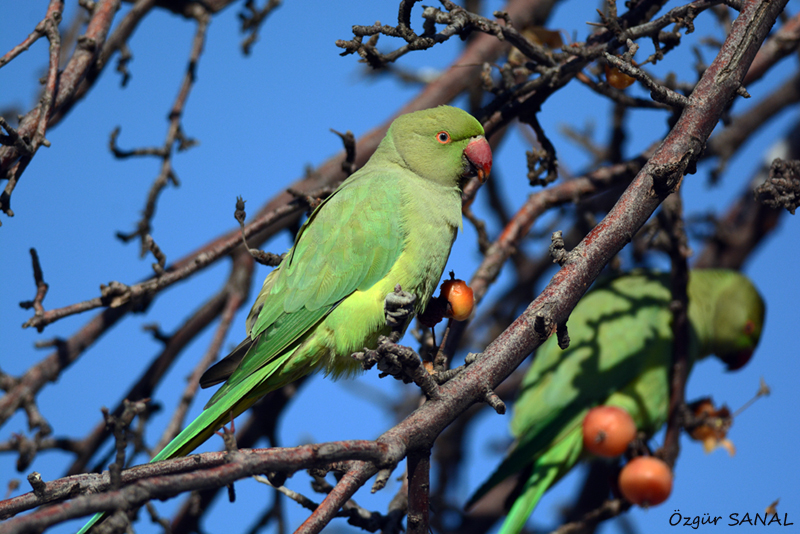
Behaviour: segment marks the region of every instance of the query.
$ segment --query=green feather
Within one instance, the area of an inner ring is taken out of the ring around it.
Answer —
[[[200,382],[205,387],[225,381],[200,414],[151,461],[157,461],[186,455],[263,395],[315,370],[322,370],[336,377],[355,373],[361,368],[350,354],[376,345],[379,335],[389,333],[384,314],[384,299],[398,285],[417,296],[415,312],[421,312],[438,284],[461,221],[461,185],[474,166],[465,153],[468,144],[477,141],[488,151],[481,124],[461,109],[444,106],[401,116],[395,120],[370,160],[336,189],[308,218],[283,262],[267,277],[247,319],[247,338],[228,356],[209,369]],[[84,534],[104,516],[98,513],[80,532]],[[448,133],[449,141],[442,144],[439,133]],[[491,159],[479,163],[487,173]]]
[[[509,534],[521,531],[536,505],[544,493],[551,485],[565,474],[564,467],[577,461],[582,451],[582,435],[579,426],[574,426],[571,431],[560,439],[549,449],[537,458],[536,469],[521,487],[520,494],[514,501],[502,526],[498,534]]]
[[[539,350],[521,385],[510,429],[516,440],[506,458],[468,502],[467,508],[510,475],[523,472],[515,499],[501,532],[507,534],[520,532],[542,495],[578,462],[582,453],[581,423],[589,408],[603,404],[619,406],[628,410],[639,429],[651,435],[664,425],[667,417],[672,346],[669,275],[645,271],[637,271],[624,276],[602,280],[579,302],[568,320],[570,347],[562,352],[554,338],[548,340]],[[764,318],[764,305],[750,281],[738,273],[722,270],[698,270],[690,272],[689,293],[689,365],[713,353],[729,364],[734,364],[743,353],[751,353],[759,340]]]

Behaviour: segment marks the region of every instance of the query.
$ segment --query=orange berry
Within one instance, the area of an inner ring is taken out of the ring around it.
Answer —
[[[657,505],[665,501],[671,493],[673,478],[672,472],[665,462],[652,456],[640,456],[632,460],[621,470],[618,481],[621,493],[628,501],[641,506],[652,506]]]
[[[457,279],[453,279],[444,282],[441,287],[441,295],[446,298],[449,305],[448,310],[444,317],[453,318],[458,321],[462,321],[468,318],[472,312],[474,305],[474,300],[473,291],[463,280]]]
[[[605,68],[605,73],[607,81],[614,88],[622,90],[628,87],[634,83],[635,78],[623,73],[616,68],[606,63]]]
[[[588,412],[583,421],[583,442],[586,449],[596,455],[609,458],[618,456],[624,453],[631,441],[635,438],[637,429],[633,420],[626,410],[615,406],[598,406]]]

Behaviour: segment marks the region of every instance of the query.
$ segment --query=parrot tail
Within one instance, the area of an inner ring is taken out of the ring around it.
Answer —
[[[517,534],[522,531],[527,521],[544,493],[576,464],[583,449],[583,441],[581,425],[573,429],[536,460],[527,479],[521,489],[520,493],[516,498],[498,534]]]
[[[220,428],[255,403],[265,393],[250,394],[255,387],[269,376],[254,375],[252,379],[245,380],[232,389],[229,393],[213,404],[205,408],[198,417],[185,428],[156,455],[149,463],[186,456],[215,433]],[[107,516],[107,512],[96,513],[76,534],[87,534],[92,527]]]

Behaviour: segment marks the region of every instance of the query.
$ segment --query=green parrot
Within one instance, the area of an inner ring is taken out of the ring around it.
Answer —
[[[415,295],[414,313],[421,313],[439,282],[462,219],[461,186],[473,175],[484,181],[492,166],[491,150],[480,122],[464,111],[447,105],[402,115],[393,122],[368,163],[349,177],[315,209],[298,233],[294,244],[280,265],[268,275],[246,321],[247,337],[231,354],[207,370],[200,381],[203,388],[225,382],[205,406],[204,411],[153,458],[151,462],[185,456],[264,395],[318,369],[336,378],[355,374],[361,367],[350,355],[367,347],[374,348],[380,335],[389,335],[384,309],[385,298],[399,284],[405,292]],[[79,532],[86,533],[105,514],[96,514]]]
[[[601,281],[579,302],[568,319],[570,346],[562,352],[554,335],[541,346],[523,380],[511,423],[511,431],[516,440],[503,462],[467,503],[468,508],[504,479],[514,474],[522,474],[510,499],[514,499],[500,534],[520,533],[543,494],[583,457],[582,421],[589,409],[600,404],[618,406],[627,410],[639,430],[650,436],[664,425],[668,416],[669,380],[672,359],[671,296],[669,274],[636,271],[627,275]],[[733,270],[691,270],[688,284],[690,340],[688,355],[690,365],[713,353],[732,370],[740,368],[749,361],[761,335],[765,311],[764,302],[746,277]]]

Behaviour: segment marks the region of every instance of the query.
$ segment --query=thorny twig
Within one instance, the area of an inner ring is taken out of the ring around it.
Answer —
[[[229,306],[237,303],[241,305],[248,290],[253,272],[253,263],[249,256],[237,253],[234,258],[229,279],[219,292],[209,298],[169,336],[163,348],[151,362],[140,377],[124,395],[124,399],[135,400],[150,397],[159,383],[181,351],[193,338],[196,333],[202,330],[222,313]],[[85,471],[90,460],[108,436],[107,428],[100,422],[85,440],[81,451],[68,470],[69,475]],[[119,415],[124,407],[120,402],[111,413]]]
[[[154,450],[157,454],[172,438],[178,434],[184,423],[184,419],[199,388],[200,378],[205,371],[216,359],[231,326],[235,314],[245,301],[246,297],[246,284],[241,283],[242,276],[249,278],[252,273],[252,269],[245,269],[243,273],[238,273],[230,279],[225,289],[228,293],[227,300],[220,316],[220,321],[213,338],[206,351],[187,380],[187,385],[180,399],[180,404],[174,411],[169,423],[166,428],[159,443]]]
[[[136,225],[136,230],[129,233],[117,232],[117,237],[125,243],[138,237],[141,241],[140,256],[144,256],[150,248],[147,236],[152,234],[152,219],[155,213],[157,199],[165,187],[170,183],[177,187],[179,182],[172,164],[173,150],[184,151],[198,143],[194,140],[189,138],[184,134],[181,121],[188,97],[194,83],[198,63],[205,43],[208,26],[210,22],[210,14],[202,10],[195,15],[197,22],[197,28],[193,40],[188,65],[176,99],[168,115],[169,124],[166,138],[162,147],[123,151],[118,150],[115,143],[119,128],[112,131],[110,143],[112,151],[118,159],[133,156],[154,156],[162,159],[160,172],[150,189],[142,216]]]
[[[12,129],[4,119],[0,116],[0,125],[9,133],[11,144],[1,139],[0,144],[10,144],[8,148],[0,151],[0,178],[5,178],[9,181],[0,196],[0,210],[10,217],[15,214],[10,206],[11,196],[23,172],[41,145],[50,146],[45,136],[55,102],[58,78],[59,58],[61,51],[61,38],[58,27],[63,11],[63,0],[51,0],[44,19],[38,24],[34,32],[20,45],[11,51],[0,60],[0,68],[41,36],[46,35],[49,42],[49,62],[45,88],[39,100],[39,105],[32,113],[28,128],[20,127],[18,131]],[[4,165],[2,159],[3,153],[10,155],[9,162]],[[12,158],[18,158],[14,164],[10,165]]]
[[[282,0],[268,0],[262,9],[256,9],[254,0],[246,0],[244,7],[247,12],[240,12],[239,16],[241,23],[241,29],[242,33],[249,33],[242,43],[242,50],[245,55],[251,54],[252,47],[258,39],[258,33],[261,27],[267,18],[275,9],[281,5]]]
[[[345,151],[345,158],[342,164],[342,169],[347,176],[351,175],[356,169],[355,161],[356,157],[356,148],[355,137],[352,132],[348,130],[344,134],[333,129],[330,131],[339,136],[343,143]]]
[[[241,197],[237,197],[236,208],[234,215],[240,227],[243,244],[250,255],[260,264],[268,266],[279,266],[282,260],[282,256],[273,253],[269,253],[255,248],[250,248],[247,244],[247,240],[245,232],[245,222],[246,217],[245,206],[245,202]]]
[[[34,281],[37,289],[36,294],[33,300],[20,302],[20,307],[27,309],[33,308],[35,313],[34,317],[42,317],[45,312],[43,305],[43,301],[50,286],[44,281],[43,272],[39,260],[38,254],[35,248],[31,248],[30,253],[32,262]],[[43,331],[40,327],[39,332]]]
[[[129,402],[126,398],[123,402],[123,412],[118,416],[111,415],[107,409],[103,409],[104,418],[107,426],[112,428],[115,441],[115,460],[109,468],[110,487],[114,489],[119,489],[122,483],[121,478],[121,473],[125,465],[125,453],[127,446],[127,430],[134,417],[144,412],[146,408],[146,402],[150,399],[146,399],[135,402]]]

